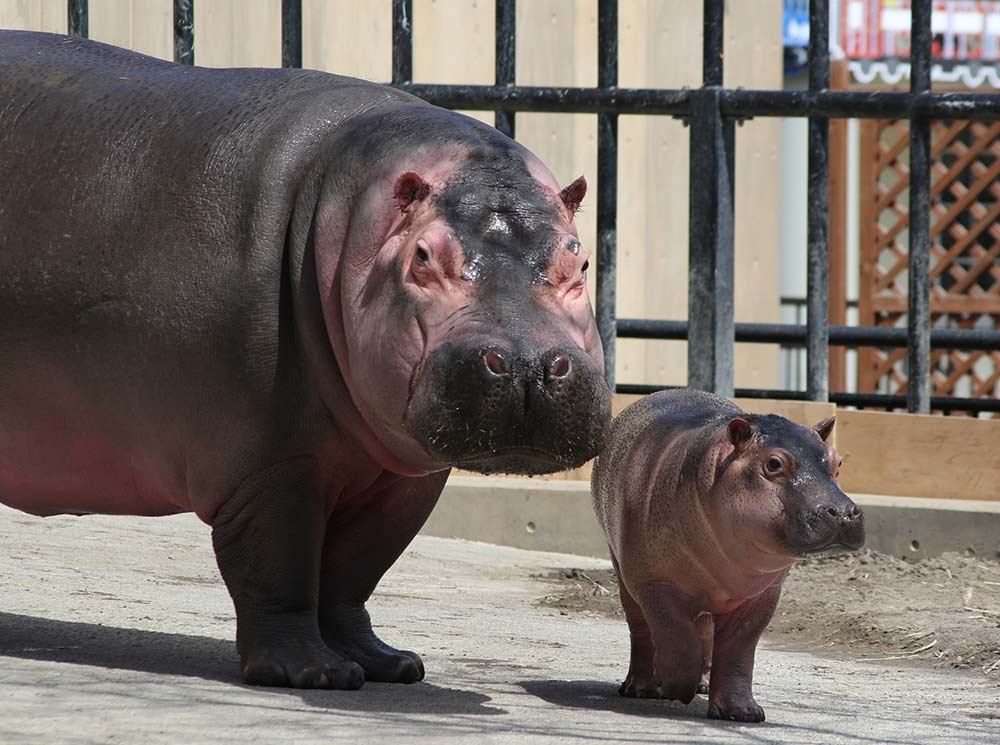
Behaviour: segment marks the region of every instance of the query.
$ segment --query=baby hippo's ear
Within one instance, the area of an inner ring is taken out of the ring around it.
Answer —
[[[738,417],[731,420],[728,425],[728,431],[730,440],[738,452],[745,448],[752,438],[753,432],[747,420]]]
[[[833,430],[837,416],[834,415],[822,421],[815,425],[814,429],[822,440],[826,443]]]

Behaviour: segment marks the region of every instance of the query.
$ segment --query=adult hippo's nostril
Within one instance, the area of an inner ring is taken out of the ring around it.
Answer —
[[[563,379],[569,376],[572,369],[572,363],[569,355],[560,354],[547,365],[546,376],[549,379]]]
[[[496,376],[501,376],[510,375],[509,369],[503,356],[494,350],[488,350],[483,353],[483,357],[486,367],[490,373]]]
[[[483,473],[546,473],[575,467],[596,455],[604,439],[610,415],[610,392],[600,368],[586,353],[565,345],[550,347],[540,354],[534,353],[519,340],[508,346],[489,339],[479,343],[445,342],[428,355],[406,413],[407,430],[438,460]]]

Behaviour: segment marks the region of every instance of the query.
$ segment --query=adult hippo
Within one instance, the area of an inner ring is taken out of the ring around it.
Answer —
[[[452,465],[484,472],[541,473],[577,466],[596,454],[607,428],[611,400],[585,283],[587,260],[572,221],[586,187],[582,179],[561,190],[543,164],[524,148],[476,120],[449,112],[387,87],[313,71],[191,69],[74,37],[5,31],[0,38],[0,502],[37,515],[100,513],[155,515],[192,511],[211,526],[219,567],[234,601],[243,678],[253,684],[356,689],[365,680],[411,682],[424,676],[419,656],[391,648],[374,636],[364,602],[432,510]]]

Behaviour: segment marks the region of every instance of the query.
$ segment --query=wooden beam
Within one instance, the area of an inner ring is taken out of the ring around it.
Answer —
[[[844,460],[840,481],[844,491],[915,497],[992,500],[1000,501],[1000,419],[979,419],[863,411],[841,410],[838,414],[838,449]]]

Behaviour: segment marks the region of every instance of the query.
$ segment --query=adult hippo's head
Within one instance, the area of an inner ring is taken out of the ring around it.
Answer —
[[[603,354],[586,286],[589,253],[581,244],[572,219],[587,189],[582,177],[562,190],[546,168],[524,148],[496,134],[486,142],[425,148],[383,166],[352,215],[346,245],[373,244],[374,255],[362,259],[347,250],[340,264],[339,301],[343,315],[345,356],[339,360],[355,403],[382,443],[411,463],[420,460],[425,468],[460,467],[486,473],[538,474],[576,467],[596,455],[605,437],[610,417],[610,390],[603,376]]]

